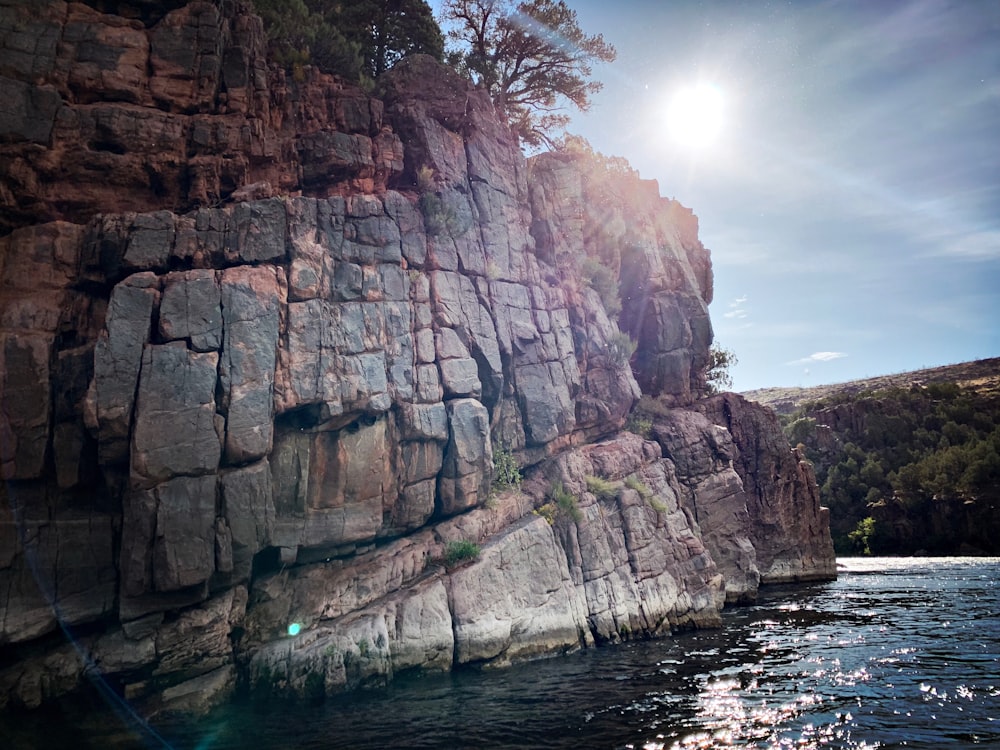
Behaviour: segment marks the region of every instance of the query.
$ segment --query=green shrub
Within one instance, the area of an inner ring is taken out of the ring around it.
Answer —
[[[607,343],[605,348],[605,352],[610,361],[617,366],[623,368],[628,366],[629,362],[637,347],[637,343],[630,338],[626,333],[619,331],[612,334]]]
[[[869,516],[858,522],[856,529],[848,534],[849,541],[854,544],[856,549],[865,555],[872,555],[871,543],[876,534],[876,528],[877,522],[873,517]]]
[[[653,493],[651,489],[635,475],[631,475],[625,479],[625,485],[629,488],[637,492],[644,500],[648,501],[653,497]]]
[[[618,488],[616,484],[608,480],[595,476],[587,475],[585,479],[588,490],[600,500],[612,500],[616,498],[618,493]]]
[[[501,446],[494,449],[493,456],[494,469],[492,489],[495,493],[510,489],[516,489],[520,487],[522,478],[517,461],[511,450],[505,447]]]
[[[656,497],[651,489],[635,475],[630,475],[625,481],[626,486],[635,491],[658,513],[667,513],[668,507]]]
[[[422,193],[419,199],[419,206],[424,218],[426,231],[431,236],[438,236],[449,231],[455,223],[454,213],[445,204],[442,197],[432,192]]]
[[[582,512],[579,507],[577,498],[565,489],[561,482],[557,482],[551,489],[550,496],[558,509],[559,515],[570,518],[577,523],[582,520],[583,516]]]
[[[639,414],[635,410],[629,414],[626,420],[625,429],[648,440],[652,437],[652,420]]]
[[[534,514],[542,517],[547,521],[550,526],[553,526],[559,514],[559,509],[554,503],[550,502],[544,504],[534,511]]]
[[[443,559],[446,566],[450,568],[455,566],[467,560],[473,560],[478,558],[481,550],[480,546],[474,542],[467,540],[456,540],[447,543],[445,549]]]

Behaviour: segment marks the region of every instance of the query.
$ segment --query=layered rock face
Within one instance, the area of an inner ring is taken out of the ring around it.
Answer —
[[[759,582],[834,575],[832,545],[808,470],[754,408],[730,395],[702,401],[710,332],[711,268],[691,211],[658,196],[657,184],[595,167],[591,157],[548,153],[526,163],[485,94],[426,57],[405,60],[381,80],[378,99],[316,72],[297,83],[266,67],[259,21],[239,2],[192,2],[128,20],[83,4],[0,2],[0,84],[17,106],[0,117],[3,236],[0,240],[0,470],[5,481],[0,526],[0,706],[34,706],[97,675],[145,709],[198,710],[242,684],[313,696],[388,678],[403,669],[495,664],[686,627],[717,625],[723,602],[752,600]],[[621,429],[643,391],[673,408],[645,439]],[[513,454],[527,478],[520,489],[493,492],[493,458]],[[621,309],[584,279],[588,257],[606,269],[616,287]],[[477,543],[478,558],[446,566],[454,542]]]

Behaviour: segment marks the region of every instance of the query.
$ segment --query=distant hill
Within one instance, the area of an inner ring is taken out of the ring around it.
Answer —
[[[1000,357],[963,363],[839,383],[802,388],[792,387],[775,387],[746,391],[741,394],[747,399],[769,406],[780,415],[790,415],[804,403],[836,395],[851,394],[894,387],[904,387],[912,384],[953,383],[973,389],[982,394],[995,393],[1000,394]]]
[[[797,445],[813,466],[822,504],[830,509],[831,530],[837,554],[1000,554],[1000,357],[812,388],[769,388],[743,395],[776,409],[791,445]]]

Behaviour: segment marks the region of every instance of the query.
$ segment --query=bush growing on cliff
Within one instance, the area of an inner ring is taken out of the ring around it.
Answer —
[[[587,475],[585,479],[588,490],[599,500],[607,501],[615,499],[618,493],[618,486],[613,482],[597,476]]]
[[[522,478],[516,458],[511,450],[503,446],[498,446],[493,453],[494,472],[492,486],[493,492],[499,492],[520,487]]]
[[[631,475],[626,478],[625,482],[625,486],[637,492],[644,500],[649,501],[653,496],[652,490],[640,479],[635,475]]]
[[[480,555],[481,549],[479,545],[469,540],[456,540],[447,543],[443,557],[443,561],[448,568],[452,568],[465,561],[477,559]]]
[[[628,366],[629,362],[637,347],[637,343],[630,338],[627,333],[619,331],[611,335],[606,345],[605,352],[611,362],[619,368],[624,368]]]
[[[856,551],[860,552],[865,555],[872,555],[871,543],[876,534],[876,521],[873,517],[869,516],[859,522],[855,530],[849,533],[849,539],[855,545]]]
[[[574,134],[567,133],[562,137],[554,140],[552,145],[556,151],[581,157],[583,162],[586,166],[585,172],[595,179],[600,180],[606,185],[608,180],[619,178],[639,179],[639,171],[633,168],[626,158],[618,156],[608,156],[595,149],[585,137]]]
[[[545,518],[550,525],[554,524],[557,518],[562,517],[568,518],[577,523],[584,518],[576,497],[565,489],[562,482],[556,482],[549,491],[550,502],[543,505],[534,512]]]
[[[601,35],[587,36],[579,26],[576,14],[561,0],[526,0],[515,5],[509,0],[446,0],[442,13],[443,21],[452,24],[447,36],[458,46],[449,53],[449,61],[488,90],[498,111],[503,113],[521,141],[531,147],[553,142],[550,133],[568,123],[568,116],[558,111],[565,100],[584,112],[590,107],[590,96],[601,89],[601,83],[589,80],[595,62],[611,62],[617,57],[614,47],[606,43]]]
[[[624,425],[624,429],[646,439],[650,439],[652,435],[652,420],[634,409],[628,416]]]

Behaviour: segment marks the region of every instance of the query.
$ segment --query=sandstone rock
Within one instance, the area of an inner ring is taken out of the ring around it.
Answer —
[[[273,382],[275,369],[281,299],[277,276],[271,268],[236,267],[225,271],[222,276],[222,300],[225,334],[219,374],[226,414],[225,458],[231,463],[238,464],[262,458],[272,449]]]
[[[232,577],[234,581],[249,580],[254,555],[266,546],[271,537],[275,516],[275,510],[272,492],[270,467],[265,460],[240,469],[222,474],[219,483],[222,514],[231,532],[232,544]]]
[[[284,438],[278,446],[276,459],[272,461],[276,516],[272,538],[275,545],[283,547],[310,547],[328,549],[364,540],[374,539],[381,526],[383,510],[387,497],[393,497],[397,489],[392,454],[389,450],[386,419],[357,422],[338,432],[321,432],[308,436]]]
[[[168,274],[165,278],[159,317],[159,334],[165,341],[188,340],[193,351],[200,352],[218,351],[222,345],[223,322],[220,291],[215,272],[207,269]]]
[[[221,452],[219,435],[216,427],[215,397],[218,357],[216,353],[198,353],[188,350],[180,341],[172,344],[147,346],[142,355],[142,365],[136,402],[136,413],[131,452],[131,469],[134,481],[143,486],[150,486],[179,475],[198,475],[214,472],[218,466]]]
[[[818,488],[810,465],[789,446],[773,411],[734,394],[722,394],[699,403],[699,409],[711,420],[727,428],[738,451],[733,464],[743,481],[751,520],[750,537],[756,550],[763,583],[832,578],[836,575],[835,560],[829,528],[828,511],[820,506]]]
[[[455,399],[446,403],[449,421],[449,439],[445,451],[438,487],[439,503],[438,512],[446,517],[483,503],[488,496],[493,468],[488,412],[480,402],[474,399]]]
[[[61,625],[70,626],[96,621],[113,612],[116,584],[113,541],[113,517],[105,514],[89,516],[64,512],[51,519],[26,518],[18,486],[12,485],[3,490],[4,510],[0,512],[0,538],[4,551],[0,559],[0,644],[25,642],[56,629]],[[5,511],[9,507],[17,510],[17,515]]]
[[[539,517],[530,517],[484,547],[478,560],[472,566],[455,571],[451,576],[451,605],[454,621],[456,664],[488,661],[497,665],[537,655],[578,649],[589,641],[584,602],[570,580],[564,554],[547,523]],[[502,564],[509,559],[532,562],[529,566]]]
[[[664,453],[675,465],[678,478],[686,490],[682,495],[682,504],[691,510],[699,525],[702,539],[724,577],[727,602],[746,603],[755,600],[760,580],[756,559],[756,551],[751,540],[751,525],[743,484],[732,463],[736,451],[728,431],[709,423],[701,414],[687,411],[675,410],[655,421],[654,434]]]
[[[3,375],[0,385],[4,394],[0,397],[0,434],[3,438],[0,454],[0,478],[6,480],[36,478],[42,475],[46,457],[49,434],[50,393],[49,362],[52,343],[51,335],[0,334],[0,365]]]
[[[214,569],[215,557],[215,477],[181,477],[171,480],[154,489],[156,500],[155,536],[152,549],[153,589],[165,592],[190,587],[206,581]]]
[[[232,646],[229,635],[233,627],[241,624],[245,613],[247,594],[245,587],[237,587],[210,599],[197,608],[182,612],[178,618],[161,626],[156,633],[156,650],[159,660],[153,674],[155,678],[169,675],[174,679],[188,680],[232,663]]]
[[[560,532],[574,582],[582,588],[586,598],[590,628],[598,642],[627,638],[635,635],[669,633],[674,627],[710,626],[717,623],[724,598],[723,580],[688,514],[682,511],[677,497],[682,493],[669,462],[656,459],[656,452],[636,436],[627,433],[616,439],[564,454],[555,461],[551,481],[562,481],[566,490],[578,497],[583,522],[563,526]],[[633,474],[648,489],[648,498],[617,483],[614,498],[597,498],[587,490],[586,476],[597,476],[616,483]]]
[[[36,709],[45,702],[62,696],[76,689],[80,683],[82,671],[79,655],[74,645],[66,643],[41,655],[28,657],[0,670],[0,709]]]
[[[233,665],[226,665],[208,673],[166,688],[156,701],[157,709],[154,713],[166,713],[190,716],[201,716],[226,702],[233,694],[236,684],[236,671]]]

